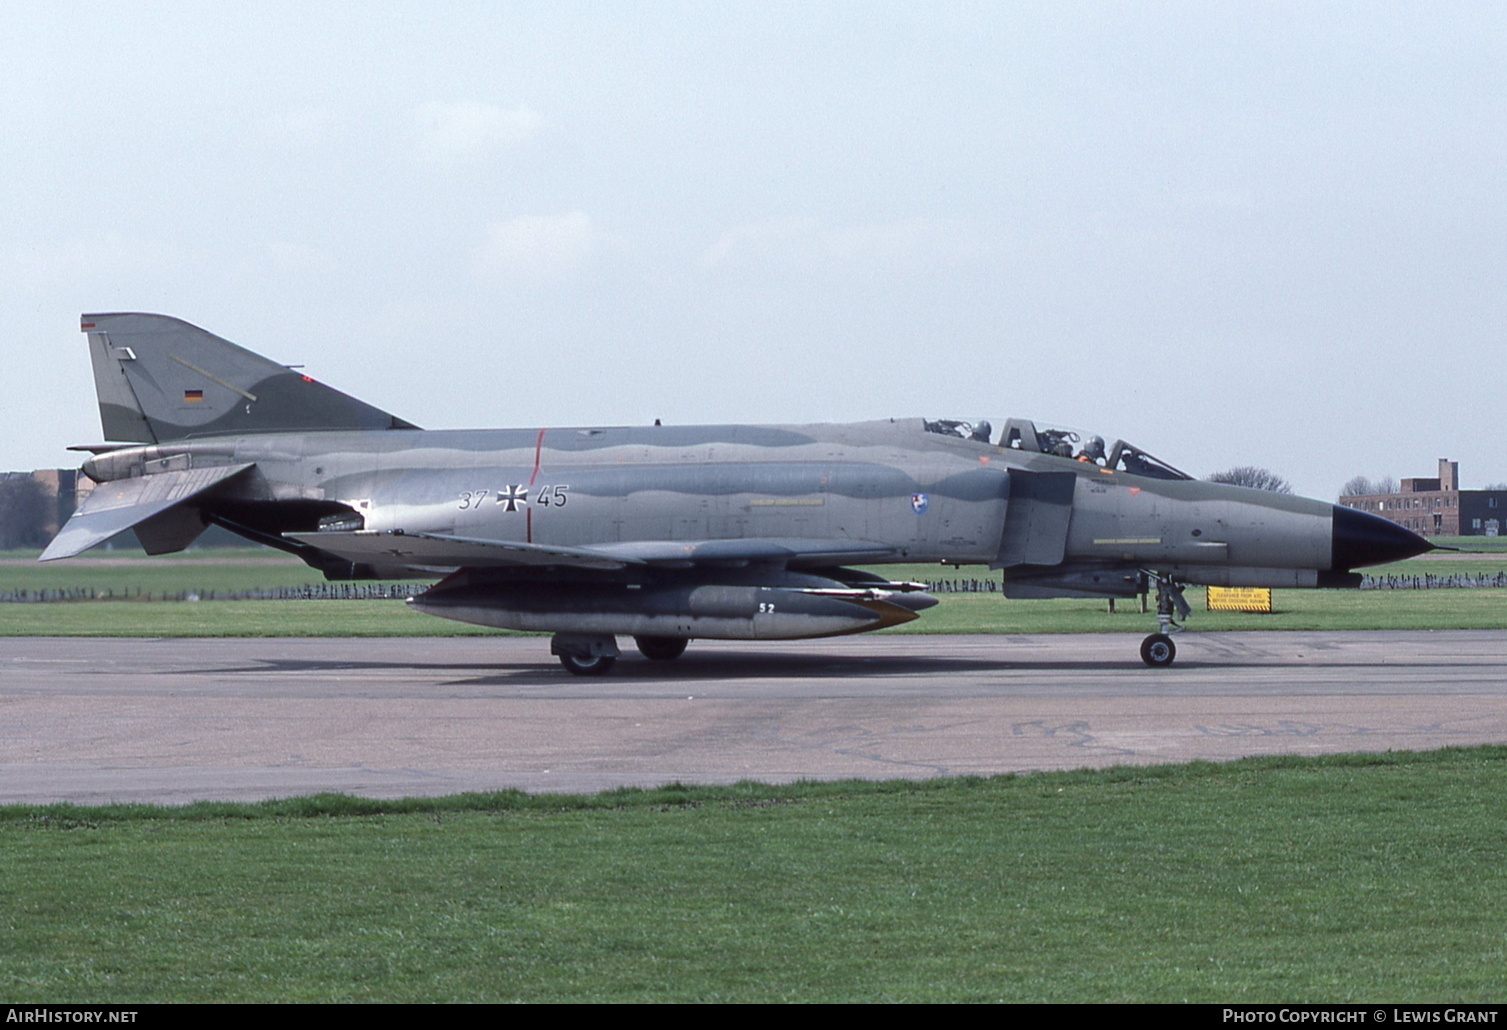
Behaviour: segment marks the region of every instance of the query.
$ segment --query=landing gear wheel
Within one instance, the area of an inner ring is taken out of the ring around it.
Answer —
[[[643,657],[655,661],[671,661],[680,657],[685,651],[689,642],[687,638],[663,636],[634,636],[634,643]]]
[[[1176,647],[1172,639],[1165,634],[1157,633],[1147,636],[1142,642],[1140,648],[1140,654],[1143,661],[1146,665],[1155,668],[1169,667],[1174,661],[1176,654]]]
[[[564,668],[572,674],[580,676],[597,676],[602,675],[609,671],[615,663],[616,657],[607,655],[581,656],[569,654],[560,654],[559,659]]]

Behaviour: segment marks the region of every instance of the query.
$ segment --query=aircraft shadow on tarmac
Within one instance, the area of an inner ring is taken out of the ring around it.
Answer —
[[[1004,673],[1093,673],[1157,684],[1217,668],[1225,674],[1244,669],[1288,670],[1294,672],[1321,667],[1326,670],[1375,670],[1376,662],[1363,660],[1336,661],[1301,655],[1221,656],[1215,661],[1183,660],[1174,671],[1147,670],[1139,661],[1116,658],[1098,661],[1081,659],[1049,660],[1018,657],[1007,659],[981,659],[976,657],[817,654],[758,651],[723,651],[689,654],[673,662],[650,661],[626,654],[607,678],[571,677],[543,656],[538,661],[457,662],[413,660],[381,661],[272,657],[233,664],[213,670],[221,674],[306,673],[317,676],[367,671],[374,674],[406,672],[419,679],[431,676],[436,686],[524,685],[559,688],[592,686],[591,693],[612,694],[612,684],[691,683],[756,679],[830,681],[934,676],[943,677]],[[1458,664],[1462,672],[1481,672],[1478,664],[1430,660],[1425,663],[1434,671]],[[179,675],[200,675],[206,670],[180,670]]]
[[[532,662],[357,661],[334,659],[265,658],[218,668],[220,674],[298,673],[316,674],[407,671],[419,676],[432,673],[437,683],[537,683],[541,685],[572,686],[595,683],[607,694],[614,682],[685,682],[745,679],[853,679],[926,675],[964,675],[1038,668],[1061,670],[1109,669],[1125,663],[1072,662],[1030,662],[925,656],[862,656],[783,654],[760,651],[689,655],[670,664],[626,657],[614,668],[612,676],[594,680],[570,676],[546,658]],[[200,675],[204,670],[183,670],[182,674]]]
[[[385,674],[408,673],[413,680],[431,679],[435,686],[521,685],[562,688],[589,687],[592,694],[612,695],[614,686],[757,680],[861,681],[916,677],[974,677],[991,674],[1098,674],[1132,688],[1138,684],[1164,686],[1179,679],[1199,678],[1215,669],[1226,675],[1248,669],[1299,674],[1312,669],[1375,671],[1375,661],[1314,661],[1312,656],[1268,655],[1207,661],[1185,660],[1174,670],[1148,670],[1141,662],[1117,657],[1099,661],[1079,659],[982,659],[974,657],[814,654],[783,654],[765,651],[724,651],[689,655],[673,662],[654,662],[626,654],[609,676],[594,678],[571,677],[543,657],[536,661],[373,661],[337,659],[264,658],[214,669],[220,674],[305,673],[316,676],[367,671],[386,680]],[[1479,665],[1459,663],[1462,672],[1480,672]],[[1434,671],[1456,663],[1424,662]],[[182,675],[199,675],[208,670],[182,670]]]

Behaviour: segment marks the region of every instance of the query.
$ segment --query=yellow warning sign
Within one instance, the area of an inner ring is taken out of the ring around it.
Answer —
[[[1209,611],[1230,612],[1272,612],[1272,587],[1209,587]]]
[[[1209,586],[1207,590],[1207,610],[1218,610],[1272,613],[1272,592],[1270,588],[1236,588]]]

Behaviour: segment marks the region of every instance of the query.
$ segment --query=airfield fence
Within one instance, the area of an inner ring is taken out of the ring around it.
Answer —
[[[430,583],[372,583],[338,582],[277,587],[234,589],[217,588],[167,590],[98,588],[84,587],[0,590],[0,603],[57,603],[101,601],[181,602],[227,600],[401,600],[424,591]],[[1493,573],[1474,573],[1362,576],[1361,590],[1406,590],[1507,588],[1507,570]],[[997,578],[954,578],[923,581],[928,591],[935,594],[960,594],[1001,593],[1001,581]]]
[[[264,588],[152,590],[138,588],[100,589],[86,587],[0,590],[0,603],[43,603],[105,601],[182,602],[224,600],[401,600],[422,592],[430,583],[360,583],[338,582]]]
[[[1360,589],[1455,589],[1496,588],[1507,587],[1507,571],[1492,573],[1460,573],[1445,575],[1426,574],[1422,575],[1406,575],[1364,576]]]
[[[1426,574],[1418,575],[1363,575],[1360,586],[1361,590],[1406,590],[1507,588],[1507,570],[1493,573],[1460,573],[1445,575]],[[927,581],[928,592],[941,594],[956,593],[998,593],[1001,589],[1001,582],[995,579],[953,579]]]

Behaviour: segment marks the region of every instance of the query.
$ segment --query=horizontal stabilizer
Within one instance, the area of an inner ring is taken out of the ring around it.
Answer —
[[[289,533],[286,537],[353,562],[387,566],[396,565],[425,568],[461,568],[537,566],[569,566],[604,570],[619,569],[634,562],[589,549],[473,539],[434,534],[381,531]]]
[[[102,483],[94,489],[40,556],[41,562],[72,557],[164,512],[252,468],[252,464],[237,465],[166,472]]]

